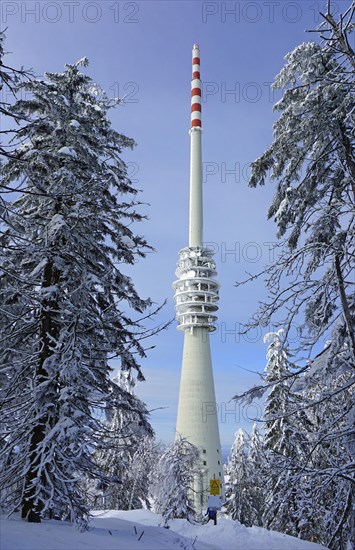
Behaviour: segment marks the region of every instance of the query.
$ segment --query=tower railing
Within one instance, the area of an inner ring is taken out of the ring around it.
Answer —
[[[219,291],[220,284],[215,280],[216,272],[216,265],[212,258],[213,252],[209,249],[205,247],[187,247],[180,250],[176,273],[178,279],[173,283],[175,303],[176,317],[179,323],[178,329],[184,331],[189,329],[192,333],[195,327],[205,327],[211,332],[216,330],[215,324],[217,320],[215,313],[218,309]]]

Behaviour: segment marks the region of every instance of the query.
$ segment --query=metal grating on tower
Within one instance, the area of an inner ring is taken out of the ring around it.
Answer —
[[[216,275],[216,267],[215,263],[212,259],[213,252],[207,248],[199,247],[188,247],[181,250],[179,254],[179,260],[177,266],[176,275],[179,279],[174,282],[173,287],[175,289],[176,317],[179,322],[178,329],[183,330],[190,329],[192,333],[195,327],[205,327],[211,332],[217,329],[214,324],[217,320],[215,313],[218,309],[217,303],[219,299],[219,284],[214,278]]]

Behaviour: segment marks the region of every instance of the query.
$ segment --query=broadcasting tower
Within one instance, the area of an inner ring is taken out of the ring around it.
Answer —
[[[222,486],[223,470],[210,347],[209,334],[215,330],[219,285],[215,279],[216,269],[212,251],[203,246],[203,216],[201,139],[202,133],[201,108],[200,51],[196,43],[192,51],[192,58],[190,152],[190,206],[189,229],[189,246],[180,250],[176,273],[178,280],[174,282],[176,317],[179,323],[177,328],[184,332],[184,344],[176,432],[200,449],[202,475],[196,476],[193,489],[195,505],[199,508],[206,506],[209,494],[221,494],[210,490],[212,486]],[[211,480],[217,480],[211,484]]]

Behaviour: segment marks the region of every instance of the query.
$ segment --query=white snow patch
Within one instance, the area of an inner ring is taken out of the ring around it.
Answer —
[[[30,274],[30,277],[35,276],[44,268],[47,263],[47,258],[43,258],[40,263],[34,268]]]
[[[164,550],[230,550],[320,550],[324,547],[272,531],[255,527],[249,528],[221,516],[216,527],[211,523],[204,525],[194,525],[184,520],[172,520],[169,530],[159,526],[163,523],[162,517],[144,509],[129,511],[94,511],[89,532],[79,533],[72,524],[52,520],[44,521],[40,524],[29,524],[17,518],[11,519],[1,518],[1,550],[72,550],[91,550]]]
[[[47,297],[52,294],[53,294],[58,291],[58,287],[57,285],[54,285],[50,286],[41,288],[39,292],[40,292],[41,296],[45,296]]]
[[[48,235],[52,236],[64,227],[66,226],[66,222],[62,214],[55,214],[52,218],[48,225]]]
[[[63,155],[68,156],[75,158],[77,157],[77,154],[74,148],[67,147],[65,146],[58,150],[58,153]]]
[[[121,239],[122,243],[126,245],[129,248],[133,248],[135,245],[134,241],[128,236],[124,235]]]
[[[281,202],[277,211],[275,215],[275,218],[279,219],[288,205],[288,199],[286,196]]]

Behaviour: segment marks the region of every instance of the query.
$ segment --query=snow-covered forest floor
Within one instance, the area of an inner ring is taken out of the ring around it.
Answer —
[[[146,510],[134,510],[132,511],[109,511],[95,512],[88,532],[80,533],[70,524],[53,520],[44,521],[40,524],[28,524],[17,518],[1,518],[0,544],[1,550],[78,550],[84,548],[88,550],[176,550],[180,549],[191,550],[240,550],[316,550],[324,547],[272,531],[256,527],[247,528],[240,523],[221,516],[216,527],[211,523],[204,525],[193,525],[185,520],[172,520],[169,530],[159,526],[163,521],[161,516]]]

